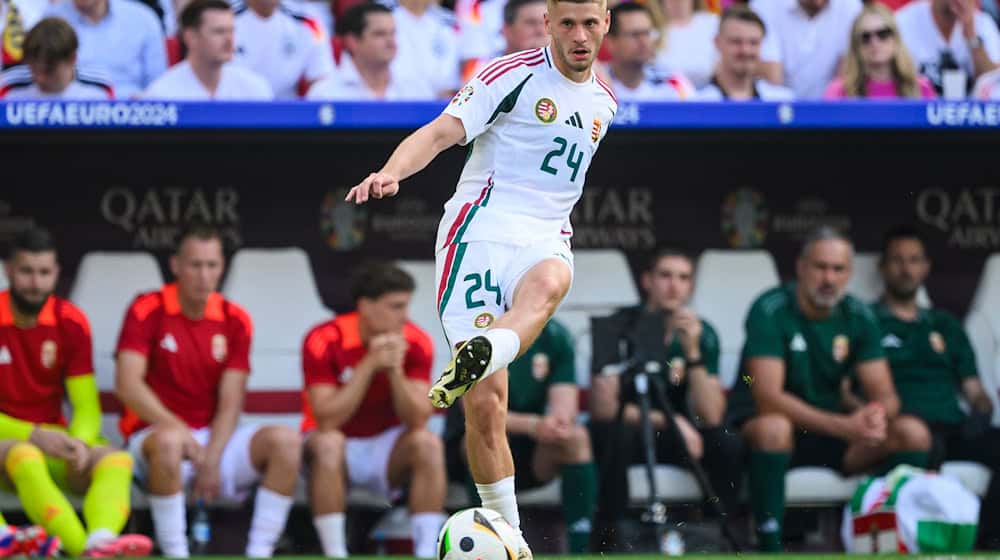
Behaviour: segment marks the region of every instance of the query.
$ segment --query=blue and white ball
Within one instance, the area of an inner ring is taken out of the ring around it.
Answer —
[[[437,552],[438,560],[516,560],[520,541],[515,531],[504,519],[500,513],[486,508],[470,508],[456,513],[447,520],[439,534]]]

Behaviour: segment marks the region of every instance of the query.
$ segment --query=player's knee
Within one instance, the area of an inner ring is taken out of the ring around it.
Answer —
[[[163,427],[157,427],[148,435],[143,444],[143,451],[151,462],[166,463],[175,463],[179,464],[183,456],[183,448],[186,437],[183,428]]]
[[[18,467],[25,461],[41,462],[44,461],[44,456],[40,449],[32,443],[26,442],[18,442],[10,447],[6,455],[4,462],[4,466],[7,473],[12,475]]]
[[[700,434],[696,431],[692,431],[684,434],[684,442],[688,452],[694,460],[701,460],[704,455],[704,442]]]
[[[503,392],[504,388],[493,382],[493,378],[488,378],[463,396],[464,404],[466,413],[465,417],[467,429],[478,431],[492,427],[499,423],[505,425],[507,409]]]
[[[791,422],[787,417],[776,414],[763,414],[750,419],[745,425],[743,430],[753,448],[765,451],[786,451],[792,449],[792,433],[793,427]]]
[[[282,426],[273,426],[265,428],[266,438],[265,442],[270,452],[271,456],[281,458],[286,462],[291,461],[298,462],[302,452],[302,437],[298,432],[288,427]]]
[[[443,463],[444,457],[444,450],[443,443],[440,437],[427,429],[414,430],[410,435],[414,456],[417,462],[426,465],[438,465]]]
[[[890,437],[894,441],[896,449],[905,450],[927,450],[931,449],[932,439],[929,429],[923,421],[916,417],[908,415],[904,415],[896,418],[890,423]]]
[[[538,305],[548,309],[554,310],[565,296],[568,290],[568,283],[563,279],[554,275],[545,275],[534,279],[531,287],[531,291],[534,295]]]
[[[329,430],[327,431],[317,431],[310,435],[306,444],[306,455],[312,469],[317,470],[325,469],[336,470],[343,468],[345,453],[346,439],[343,433],[338,430]]]
[[[586,428],[580,425],[575,425],[571,428],[569,437],[565,441],[563,447],[563,453],[570,462],[584,462],[592,460],[592,454],[591,443],[589,433]]]

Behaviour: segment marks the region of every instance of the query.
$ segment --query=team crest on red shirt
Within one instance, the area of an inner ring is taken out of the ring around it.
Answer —
[[[544,124],[549,124],[555,121],[557,116],[557,108],[554,102],[548,98],[542,98],[537,101],[534,109],[536,117]]]
[[[212,336],[211,343],[211,352],[213,357],[216,361],[221,363],[224,362],[227,356],[227,340],[224,334],[216,334]]]
[[[51,369],[56,365],[57,353],[57,347],[56,342],[50,339],[46,339],[41,345],[40,352],[40,359],[42,367],[46,369]]]

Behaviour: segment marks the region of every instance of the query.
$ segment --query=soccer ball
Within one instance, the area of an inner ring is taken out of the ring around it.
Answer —
[[[457,512],[448,519],[439,533],[437,548],[439,560],[516,560],[519,544],[519,540],[514,530],[504,519],[500,513],[486,508],[472,508]]]

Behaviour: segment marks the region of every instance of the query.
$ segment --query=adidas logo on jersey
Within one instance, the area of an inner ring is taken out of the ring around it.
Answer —
[[[903,344],[901,339],[895,335],[890,333],[882,339],[881,344],[884,348],[901,348]]]
[[[793,338],[790,343],[790,350],[794,352],[805,352],[807,349],[807,344],[803,336],[799,332]]]
[[[0,365],[8,365],[12,363],[12,357],[8,347],[4,346],[0,348]]]
[[[582,118],[578,112],[574,112],[565,122],[565,124],[581,129],[583,129],[582,122]]]
[[[168,351],[172,353],[177,353],[178,349],[178,345],[174,337],[168,332],[161,341],[159,346],[163,349]]]

